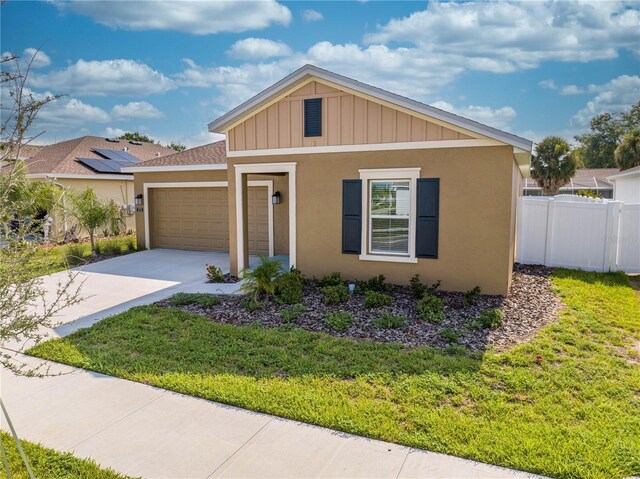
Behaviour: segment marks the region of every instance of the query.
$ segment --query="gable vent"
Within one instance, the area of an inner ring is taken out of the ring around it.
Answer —
[[[304,137],[317,137],[322,136],[322,98],[317,98],[313,99],[304,99]]]

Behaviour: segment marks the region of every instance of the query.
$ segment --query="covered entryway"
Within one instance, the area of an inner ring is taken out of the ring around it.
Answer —
[[[250,263],[249,256],[257,246],[251,238],[258,236],[254,233],[259,225],[252,224],[252,218],[258,216],[251,204],[263,204],[255,201],[251,192],[253,185],[259,181],[252,181],[249,177],[274,177],[283,179],[278,181],[281,187],[286,184],[285,210],[279,210],[279,232],[280,244],[284,238],[288,246],[278,248],[280,255],[288,253],[288,265],[294,268],[296,264],[296,163],[292,162],[277,163],[239,164],[234,165],[235,173],[235,202],[236,224],[236,255],[231,260],[231,273],[240,274]],[[273,238],[273,207],[271,204],[270,215],[270,237]],[[287,224],[286,238],[282,236],[283,224]],[[279,191],[275,194],[279,205],[281,196]],[[268,194],[269,201],[273,193],[271,190]],[[286,216],[283,222],[283,212]]]
[[[146,218],[148,222],[147,233],[147,244],[152,248],[162,248],[207,251],[229,252],[228,190],[226,182],[178,184],[145,184],[147,203]],[[248,187],[248,218],[249,250],[251,254],[272,254],[273,242],[271,224],[272,220],[270,195],[271,181],[255,181]]]

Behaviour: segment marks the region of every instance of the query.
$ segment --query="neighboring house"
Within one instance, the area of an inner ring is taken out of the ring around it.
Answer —
[[[172,149],[154,144],[89,136],[77,138],[40,148],[33,156],[25,160],[29,178],[37,180],[51,182],[61,187],[77,191],[92,187],[101,200],[111,200],[121,207],[126,230],[135,230],[133,183],[133,175],[121,173],[120,168],[125,165],[175,153]],[[63,229],[63,225],[57,225],[58,230]],[[4,169],[12,167],[8,164]]]
[[[613,198],[613,184],[607,179],[612,175],[620,171],[616,168],[598,168],[596,169],[577,169],[574,177],[561,188],[558,194],[576,194],[582,191],[588,191],[600,196],[600,197],[609,199]],[[542,188],[538,186],[537,182],[532,178],[528,178],[524,180],[523,189],[523,196],[542,196]]]
[[[631,204],[640,204],[640,165],[632,168],[625,170],[607,177],[608,180],[612,183],[614,188],[613,197],[616,200]]]
[[[17,159],[20,160],[25,160],[32,157],[41,150],[45,146],[37,145],[32,145],[23,145],[17,155],[12,151],[8,152],[0,146],[0,158],[3,158],[0,162],[0,167],[4,166],[8,164]]]
[[[138,209],[137,224],[138,241],[143,246],[229,251],[231,272],[237,274],[247,267],[252,252],[288,255],[290,263],[311,278],[339,271],[348,279],[364,279],[383,273],[391,283],[406,283],[417,273],[425,281],[441,280],[444,290],[467,290],[479,285],[484,293],[506,295],[511,279],[514,254],[517,198],[530,167],[531,141],[330,72],[308,64],[208,125],[210,131],[227,135],[224,141],[123,169],[135,175],[135,191],[144,205]]]

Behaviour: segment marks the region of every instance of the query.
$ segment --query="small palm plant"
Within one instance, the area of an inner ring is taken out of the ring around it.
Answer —
[[[81,192],[67,192],[70,202],[71,207],[69,211],[71,215],[82,229],[86,230],[90,237],[91,251],[92,256],[97,256],[94,238],[97,230],[117,221],[121,221],[119,213],[114,204],[100,200],[92,188],[89,187]]]
[[[243,272],[243,281],[241,289],[245,294],[252,295],[256,300],[261,297],[265,297],[267,299],[275,294],[278,280],[284,271],[281,261],[261,255],[259,265],[252,269],[245,269]]]

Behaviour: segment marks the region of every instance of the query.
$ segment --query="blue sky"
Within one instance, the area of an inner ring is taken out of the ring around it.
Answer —
[[[637,2],[465,2],[250,2],[132,1],[90,2],[62,1],[36,2],[11,0],[1,7],[1,51],[26,56],[41,47],[28,87],[36,94],[64,94],[63,99],[43,109],[33,132],[47,131],[39,140],[50,143],[83,135],[115,136],[123,131],[138,130],[164,142],[176,141],[191,146],[212,142],[217,137],[207,132],[206,124],[307,62],[535,140],[552,133],[569,138],[587,128],[590,117],[603,111],[622,111],[640,99],[640,13]]]

